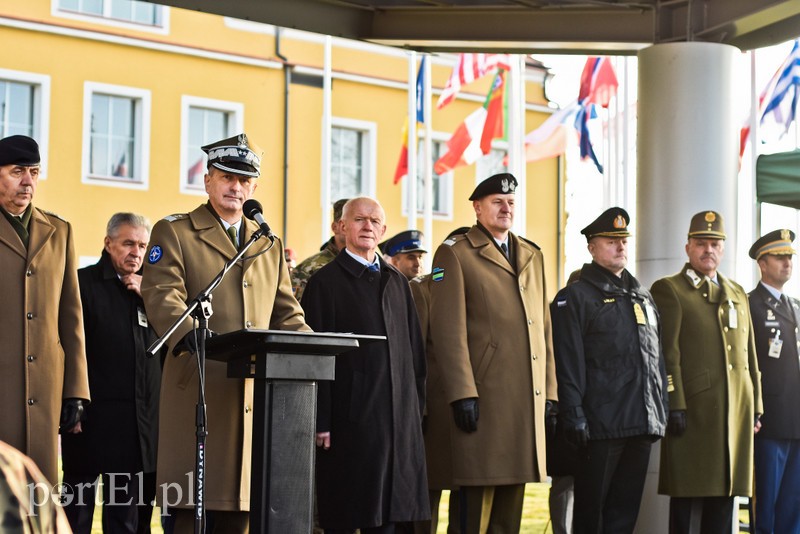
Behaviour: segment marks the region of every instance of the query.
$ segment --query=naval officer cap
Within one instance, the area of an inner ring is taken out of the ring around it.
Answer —
[[[500,173],[492,176],[482,181],[475,189],[469,199],[472,201],[481,199],[489,195],[496,194],[514,194],[518,183],[515,177],[509,173]]]
[[[714,211],[704,211],[696,214],[692,217],[688,234],[689,238],[721,239],[725,240],[727,236],[724,230],[723,219],[721,215]]]
[[[27,136],[21,135],[13,135],[0,139],[0,166],[10,165],[29,166],[35,166],[40,164],[39,146],[35,140]]]
[[[605,237],[616,238],[627,237],[631,235],[628,229],[630,218],[629,214],[623,209],[619,207],[612,207],[605,211],[590,224],[580,231],[585,236],[588,242],[594,237]]]
[[[408,230],[399,233],[382,243],[381,242],[380,248],[383,254],[390,257],[400,253],[420,252],[427,253],[422,241],[423,234],[417,230]]]
[[[208,165],[224,171],[257,178],[260,174],[260,164],[263,151],[248,139],[247,135],[244,133],[200,147],[208,156]]]
[[[780,229],[768,233],[756,240],[749,250],[749,256],[756,261],[765,255],[792,255],[797,253],[792,246],[796,234],[792,231],[787,229]]]

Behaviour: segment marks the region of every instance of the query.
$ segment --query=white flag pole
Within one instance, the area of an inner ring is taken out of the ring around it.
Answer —
[[[431,58],[429,55],[425,62],[425,67],[423,75],[424,85],[422,93],[423,99],[422,105],[425,123],[424,164],[424,227],[423,231],[428,253],[426,263],[426,272],[430,270],[433,253],[433,177],[432,138],[433,132],[431,102],[432,93],[431,76]]]
[[[323,92],[322,143],[322,152],[321,156],[322,166],[322,193],[321,197],[322,213],[321,241],[326,241],[330,238],[331,215],[331,103],[331,36],[325,36],[324,49]]]
[[[418,187],[417,178],[417,137],[416,133],[417,129],[416,110],[416,88],[417,54],[414,50],[409,53],[408,72],[408,127],[407,148],[408,160],[406,177],[408,229],[412,229],[416,228],[417,212],[417,191]]]

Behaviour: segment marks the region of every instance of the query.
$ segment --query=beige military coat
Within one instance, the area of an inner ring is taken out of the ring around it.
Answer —
[[[62,398],[90,399],[85,351],[81,303],[77,275],[77,264],[71,225],[58,217],[33,207],[29,229],[29,245],[27,250],[7,219],[0,214],[0,264],[2,268],[0,279],[0,293],[3,303],[0,337],[3,346],[0,356],[0,403],[4,410],[0,432],[0,439],[31,457],[51,483],[57,482],[58,432]]]
[[[505,485],[544,480],[546,474],[544,417],[545,399],[557,399],[549,308],[546,294],[542,252],[534,244],[509,233],[516,269],[512,268],[500,250],[480,228],[474,226],[467,234],[453,237],[438,248],[433,261],[428,339],[441,371],[441,382],[446,402],[479,396],[479,418],[476,433],[466,433],[456,428],[451,415],[449,419],[452,449],[453,483],[457,485]]]
[[[763,413],[760,374],[758,368],[748,296],[738,284],[718,274],[719,287],[686,264],[680,273],[654,282],[651,291],[662,319],[662,341],[667,373],[670,410],[687,410],[687,429],[681,437],[667,435],[662,441],[659,492],[676,497],[751,496],[753,483],[753,465],[754,413]]]
[[[148,256],[145,261],[142,291],[148,319],[160,335],[186,310],[186,302],[205,288],[227,261],[237,252],[219,221],[204,204],[190,213],[171,216],[156,223],[152,232]],[[253,380],[227,379],[226,364],[208,360],[206,364],[207,441],[206,507],[210,510],[238,511],[249,510],[253,396]],[[277,239],[271,250],[234,266],[213,294],[213,314],[208,325],[214,332],[225,333],[247,328],[262,329],[307,330],[302,310],[293,295],[281,243]],[[184,352],[174,358],[172,348],[192,329],[190,319],[183,323],[169,341],[169,353],[164,364],[160,400],[157,475],[159,503],[191,508],[191,502],[195,457],[195,406],[197,402],[197,367],[195,358]],[[258,254],[269,247],[269,240],[263,237],[248,250],[247,257]],[[245,220],[243,224],[244,240],[248,239],[258,227],[253,221]],[[176,484],[165,490],[164,484]]]

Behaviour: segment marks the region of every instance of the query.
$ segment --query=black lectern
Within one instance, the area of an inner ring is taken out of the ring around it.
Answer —
[[[250,532],[279,534],[310,533],[313,527],[312,498],[315,440],[317,380],[334,380],[335,355],[360,347],[358,342],[386,339],[380,336],[262,330],[243,330],[213,337],[207,341],[207,359],[227,362],[229,378],[254,378],[254,386],[250,513]],[[212,454],[225,454],[224,450]]]

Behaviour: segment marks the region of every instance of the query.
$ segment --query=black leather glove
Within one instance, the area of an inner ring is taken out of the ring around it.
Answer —
[[[585,418],[577,418],[565,422],[564,428],[566,441],[572,446],[579,449],[585,448],[587,445],[590,437],[588,423]]]
[[[468,433],[477,431],[477,422],[479,417],[478,398],[466,398],[455,401],[451,403],[456,426],[461,430]]]
[[[546,400],[545,411],[545,425],[546,435],[555,436],[557,424],[558,406],[558,402],[551,400]]]
[[[669,416],[667,430],[670,435],[678,437],[684,434],[687,427],[686,412],[685,410],[670,410]]]
[[[82,420],[84,409],[84,401],[81,399],[73,398],[63,399],[61,409],[59,433],[63,433],[70,430]]]
[[[187,351],[194,355],[197,351],[197,338],[194,329],[188,332],[174,348],[172,352],[174,356],[178,356],[182,352]],[[206,340],[218,334],[209,329]]]

